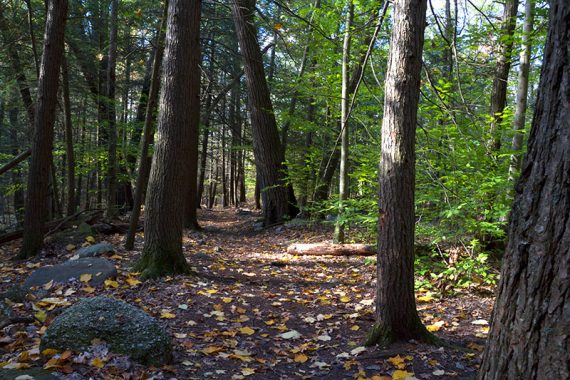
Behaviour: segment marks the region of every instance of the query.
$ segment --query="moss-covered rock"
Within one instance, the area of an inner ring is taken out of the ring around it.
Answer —
[[[49,348],[80,351],[87,349],[92,345],[92,340],[96,338],[106,342],[111,352],[129,355],[133,359],[144,364],[160,365],[169,361],[171,356],[171,342],[169,337],[158,321],[138,308],[119,300],[101,296],[93,298],[84,299],[66,310],[52,322],[41,340],[40,351]]]
[[[41,380],[57,380],[58,378],[53,375],[48,371],[41,368],[31,368],[27,369],[20,370],[10,369],[0,369],[0,380],[28,379]]]

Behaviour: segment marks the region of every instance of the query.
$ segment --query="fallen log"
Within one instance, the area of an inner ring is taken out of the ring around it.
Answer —
[[[0,175],[1,175],[8,171],[26,159],[30,156],[31,156],[31,148],[21,153],[9,162],[0,168]]]
[[[327,255],[334,256],[370,256],[376,254],[376,250],[373,246],[362,244],[344,244],[322,243],[315,243],[311,244],[292,244],[287,249],[287,253],[293,255],[306,256],[323,256]]]

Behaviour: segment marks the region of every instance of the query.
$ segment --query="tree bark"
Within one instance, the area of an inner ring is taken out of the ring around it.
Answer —
[[[570,284],[568,277],[570,257],[570,160],[570,3],[565,0],[552,0],[550,4],[550,22],[533,122],[529,137],[528,150],[516,188],[515,200],[512,208],[508,243],[503,261],[500,281],[487,344],[479,374],[479,379],[570,379],[570,309]]]
[[[115,92],[117,51],[118,6],[118,0],[111,0],[111,11],[110,30],[108,60],[106,81],[107,85],[106,97],[107,104],[108,141],[107,186],[107,198],[106,217],[111,218],[117,214],[117,136]]]
[[[341,114],[340,118],[341,134],[341,146],[339,176],[339,206],[338,210],[339,216],[335,224],[334,239],[336,243],[344,243],[345,239],[345,235],[344,222],[341,217],[344,211],[344,203],[348,198],[348,153],[349,134],[348,121],[349,95],[348,91],[349,79],[349,67],[352,23],[354,10],[354,5],[352,0],[347,0],[347,12],[345,26],[343,45],[341,71]]]
[[[186,199],[189,181],[196,179],[188,177],[188,161],[191,148],[191,134],[196,133],[188,127],[195,124],[199,115],[199,88],[195,79],[199,72],[199,26],[201,1],[171,0],[168,7],[166,45],[163,63],[163,85],[161,93],[157,139],[147,192],[146,211],[144,226],[145,240],[142,257],[135,267],[143,278],[159,277],[169,274],[186,273],[190,270],[182,249],[182,236],[184,224],[184,210],[182,206]]]
[[[512,149],[514,152],[511,156],[509,171],[509,180],[514,181],[514,179],[520,169],[521,161],[521,152],[523,140],[523,132],[525,128],[526,115],[528,91],[530,65],[531,47],[531,34],[533,30],[534,18],[534,0],[526,0],[525,9],[525,18],[522,39],[522,49],[520,55],[520,62],[518,84],[517,94],[515,115],[513,128],[515,133],[512,142]]]
[[[26,199],[24,226],[24,237],[21,250],[18,255],[19,258],[26,258],[36,255],[43,245],[43,225],[49,212],[47,202],[50,168],[52,161],[52,152],[55,116],[60,66],[64,47],[63,42],[65,25],[67,13],[67,0],[49,0],[48,5],[43,50],[38,88],[37,104],[34,119],[34,135],[30,168],[28,179],[28,193]]]
[[[160,27],[157,36],[157,46],[154,52],[149,92],[144,103],[146,107],[146,112],[144,120],[143,137],[140,149],[140,161],[133,203],[133,208],[130,217],[129,230],[126,237],[125,248],[130,250],[134,248],[134,241],[140,216],[142,201],[146,192],[149,174],[151,169],[152,157],[149,153],[149,149],[151,144],[154,139],[154,131],[153,124],[155,120],[155,114],[159,91],[161,72],[161,64],[164,53],[164,39],[168,6],[168,0],[164,4],[164,10]],[[139,108],[143,105],[139,102]]]
[[[75,191],[75,164],[73,140],[73,129],[71,115],[71,110],[69,84],[68,65],[66,57],[64,55],[61,68],[62,77],[63,99],[65,135],[66,157],[66,182],[67,186],[66,199],[66,214],[71,215],[75,213],[76,206]]]
[[[430,335],[422,324],[416,309],[414,287],[414,233],[415,225],[414,202],[415,174],[415,139],[419,94],[427,0],[398,0],[394,2],[393,24],[385,86],[384,114],[382,125],[382,139],[380,169],[380,184],[376,308],[376,323],[369,335],[368,344],[388,344],[397,340],[419,339],[426,340]]]
[[[257,170],[259,174],[263,205],[264,225],[270,225],[281,222],[287,217],[294,217],[296,207],[291,203],[291,192],[286,183],[287,172],[284,165],[285,159],[280,140],[272,104],[263,66],[262,56],[257,39],[257,35],[254,20],[255,1],[249,0],[232,0],[232,11],[245,71],[250,105],[250,114],[252,129],[253,146]]]
[[[504,109],[506,105],[507,88],[509,71],[510,71],[512,54],[517,11],[519,0],[506,0],[504,5],[503,24],[500,39],[499,48],[494,77],[491,95],[490,110],[490,115],[492,119],[490,130],[490,135],[489,150],[497,152],[501,146],[501,136],[500,125],[502,121]]]

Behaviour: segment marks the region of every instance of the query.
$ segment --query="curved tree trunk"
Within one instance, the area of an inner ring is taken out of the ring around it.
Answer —
[[[568,275],[570,260],[570,38],[570,3],[566,0],[552,0],[550,12],[550,26],[546,44],[534,118],[529,138],[528,151],[516,189],[509,230],[509,241],[503,261],[500,282],[487,345],[480,371],[479,379],[569,379],[570,374],[570,283]]]
[[[190,270],[182,249],[182,236],[184,224],[184,204],[187,194],[184,190],[188,188],[189,181],[196,181],[188,176],[188,161],[192,133],[197,133],[188,126],[196,126],[199,115],[199,87],[195,78],[200,72],[198,65],[200,57],[199,48],[199,25],[201,1],[170,0],[168,10],[166,45],[163,63],[163,82],[159,107],[158,133],[147,192],[145,223],[144,221],[145,239],[142,257],[135,267],[144,279],[179,273],[186,273]]]
[[[28,179],[28,191],[25,205],[24,236],[19,258],[27,258],[37,254],[43,245],[43,227],[49,212],[49,206],[47,201],[54,131],[55,116],[60,67],[64,48],[64,33],[67,14],[67,0],[49,0],[48,6],[45,30],[44,45],[41,63],[40,76],[38,80],[38,92],[36,109],[34,119],[34,134],[30,169]]]
[[[282,222],[286,216],[294,216],[296,207],[293,203],[292,192],[285,183],[287,177],[284,154],[281,144],[267,82],[264,71],[261,51],[259,47],[254,20],[255,0],[232,0],[232,12],[244,65],[251,112],[250,113],[253,144],[256,166],[260,181],[260,189],[263,202],[264,225],[270,225]]]
[[[414,231],[415,225],[414,202],[415,176],[415,139],[424,35],[427,0],[396,0],[394,4],[393,25],[385,84],[385,94],[380,167],[380,188],[377,275],[376,314],[377,321],[369,336],[367,344],[387,344],[396,340],[425,339],[430,336],[421,322],[416,309],[414,287]]]

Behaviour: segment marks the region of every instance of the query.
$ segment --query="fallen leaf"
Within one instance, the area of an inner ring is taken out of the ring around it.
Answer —
[[[142,283],[140,280],[133,278],[130,277],[125,280],[130,286],[135,286]]]
[[[108,279],[104,281],[105,286],[108,288],[117,288],[119,285],[117,281],[109,279]]]
[[[351,353],[354,357],[355,356],[367,350],[366,349],[366,348],[362,346],[359,346],[352,350],[351,349]]]
[[[340,302],[346,303],[350,302],[350,298],[346,296],[343,296],[339,298]]]
[[[255,332],[255,330],[251,328],[246,326],[239,329],[240,333],[244,334],[245,335],[253,335]]]
[[[224,350],[224,348],[219,346],[209,346],[207,347],[200,352],[204,352],[202,353],[209,355],[220,352]]]
[[[291,330],[287,332],[279,335],[278,336],[284,339],[297,339],[301,337],[301,335],[298,331],[294,330]]]
[[[392,375],[392,379],[395,380],[404,380],[408,378],[413,376],[415,374],[406,371],[400,370],[396,370]]]
[[[241,372],[243,376],[249,376],[255,373],[255,369],[246,367],[241,369]]]
[[[230,303],[234,300],[230,297],[223,297],[222,300],[225,303]]]
[[[85,286],[87,287],[82,288],[83,291],[89,294],[94,293],[96,289],[90,286]]]
[[[84,239],[88,242],[91,243],[95,243],[96,240],[95,239],[93,236],[88,236]]]
[[[398,356],[388,358],[387,361],[397,368],[402,369],[404,369],[406,366],[405,361],[406,359],[405,358],[400,356],[401,355],[396,355]]]
[[[46,320],[47,316],[47,315],[44,310],[40,310],[34,314],[34,317],[38,320],[43,323]]]
[[[304,363],[308,360],[308,356],[304,355],[306,354],[298,353],[300,354],[295,355],[294,360],[295,362],[300,363]]]
[[[431,373],[435,376],[442,376],[446,373],[445,372],[444,370],[436,370]]]
[[[420,302],[431,302],[433,299],[434,298],[430,295],[424,295],[426,296],[421,296],[416,299]]]
[[[476,325],[481,325],[485,326],[489,324],[487,320],[481,319],[477,319],[479,320],[475,320],[471,322],[471,324]]]
[[[163,311],[165,310],[161,311],[160,318],[165,319],[172,319],[176,318],[176,315],[172,313],[168,312],[170,311]]]
[[[92,278],[92,274],[88,273],[85,273],[80,275],[80,281],[83,282],[88,283]]]
[[[427,325],[426,327],[428,331],[432,332],[439,331],[441,328],[445,323],[445,322],[440,320],[430,325]]]
[[[91,360],[90,365],[97,368],[102,368],[106,365],[105,364],[101,358],[95,357],[95,358]]]

